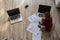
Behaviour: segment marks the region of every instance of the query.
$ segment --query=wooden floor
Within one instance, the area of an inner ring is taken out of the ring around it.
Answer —
[[[52,6],[51,13],[52,18],[53,16],[53,27],[51,32],[51,36],[49,36],[49,33],[45,32],[42,33],[42,40],[60,40],[59,37],[60,39],[60,34],[59,36],[60,32],[59,28],[60,30],[60,24],[59,26],[60,23],[59,18],[58,14],[59,16],[59,11],[57,11],[57,9],[55,5],[55,1],[53,0],[22,0],[24,1],[21,0],[17,2],[14,1],[16,0],[1,0],[0,3],[0,40],[32,40],[32,34],[27,31],[26,30],[26,29],[28,26],[30,22],[29,22],[27,18],[31,15],[38,12],[38,8],[39,4],[48,5]],[[12,25],[10,23],[8,20],[8,16],[6,11],[13,8],[16,8],[19,7],[21,13],[23,18],[23,21]],[[25,5],[29,5],[30,6],[26,9],[25,10]],[[22,2],[21,3],[21,1],[22,1]]]

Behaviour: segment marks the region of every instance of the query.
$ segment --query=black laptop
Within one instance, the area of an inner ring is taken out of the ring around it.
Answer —
[[[39,16],[43,16],[46,11],[49,11],[50,13],[51,7],[52,6],[44,5],[39,5],[38,12],[39,14],[40,12]]]
[[[14,23],[22,20],[21,15],[20,17],[20,12],[19,8],[15,8],[15,9],[8,10],[7,12],[11,21],[11,23]]]
[[[13,20],[19,18],[20,17],[19,13],[20,14],[19,8],[15,8],[15,9],[8,10],[7,12],[11,20]]]
[[[44,5],[39,5],[38,12],[41,13],[46,13],[44,12],[49,11],[50,13],[51,7],[52,6]]]

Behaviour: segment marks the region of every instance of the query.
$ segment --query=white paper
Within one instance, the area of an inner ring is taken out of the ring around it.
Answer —
[[[37,35],[40,29],[38,27],[38,23],[30,23],[27,29],[27,31],[28,31],[36,35]]]
[[[40,21],[40,17],[39,17],[35,14],[34,14],[30,16],[29,15],[28,20],[31,22],[39,22]]]
[[[32,40],[41,40],[42,32],[40,30],[40,33],[39,31],[37,35],[32,34]]]

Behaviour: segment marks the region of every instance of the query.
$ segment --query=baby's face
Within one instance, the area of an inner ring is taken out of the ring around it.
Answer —
[[[49,17],[50,15],[51,14],[47,11],[46,13],[45,11],[45,17]]]

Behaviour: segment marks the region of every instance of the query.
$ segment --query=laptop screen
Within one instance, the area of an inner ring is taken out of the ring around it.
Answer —
[[[51,7],[52,6],[43,5],[39,5],[39,7],[38,12],[41,13],[46,13],[44,12],[49,11],[50,13]]]
[[[19,8],[15,8],[15,9],[8,10],[7,12],[9,16],[14,16],[12,15],[20,14]]]

